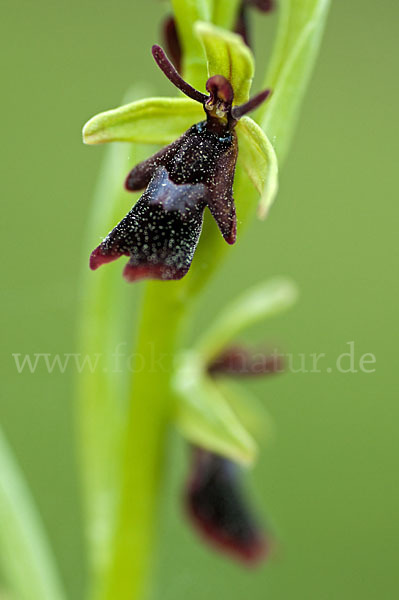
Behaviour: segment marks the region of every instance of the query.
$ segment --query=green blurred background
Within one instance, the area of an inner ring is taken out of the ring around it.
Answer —
[[[292,373],[249,384],[263,398],[275,422],[275,440],[265,450],[250,479],[255,504],[279,540],[274,558],[266,565],[249,572],[206,549],[186,526],[180,510],[181,485],[186,471],[184,448],[176,435],[165,481],[153,597],[168,600],[209,598],[296,600],[392,600],[398,597],[399,522],[397,362],[397,193],[394,181],[398,87],[395,75],[399,4],[393,0],[376,3],[369,0],[334,1],[321,53],[302,111],[291,152],[282,172],[279,197],[266,223],[255,222],[238,243],[203,298],[197,328],[234,293],[270,274],[292,275],[302,292],[296,309],[255,329],[246,337],[258,342],[266,340],[293,354],[327,353],[322,373]],[[80,128],[92,114],[118,105],[127,88],[136,81],[152,82],[158,93],[171,94],[171,88],[155,69],[148,48],[158,39],[162,4],[155,0],[18,1],[3,0],[1,30],[2,92],[2,211],[1,360],[1,420],[29,482],[44,519],[72,599],[81,600],[85,571],[73,420],[73,372],[18,374],[12,354],[76,352],[76,323],[85,231],[104,149],[82,146]],[[366,352],[375,354],[375,373],[326,372],[353,340],[357,359]],[[255,47],[260,72],[267,60],[277,16],[257,17]]]

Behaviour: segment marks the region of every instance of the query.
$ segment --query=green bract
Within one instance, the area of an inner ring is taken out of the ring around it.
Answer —
[[[215,384],[219,391],[224,397],[240,422],[255,440],[260,443],[266,443],[273,439],[274,431],[274,425],[272,419],[261,400],[247,389],[247,387],[226,376],[218,376],[215,380]]]
[[[244,464],[250,464],[256,456],[256,449],[255,442],[243,426],[214,382],[205,374],[200,359],[193,353],[188,353],[183,357],[181,366],[177,371],[172,384],[179,400],[177,405],[176,418],[177,425],[181,432],[190,442]]]
[[[295,302],[297,295],[296,287],[289,279],[277,278],[256,286],[224,308],[223,313],[211,326],[198,342],[194,350],[183,354],[172,383],[173,388],[178,398],[176,417],[177,424],[182,433],[193,443],[242,463],[252,463],[256,455],[256,445],[249,431],[259,438],[259,430],[255,424],[268,423],[268,419],[261,406],[256,400],[252,401],[241,387],[221,378],[213,379],[207,372],[207,366],[230,344],[235,341],[236,335],[242,330],[257,322],[274,315],[288,308]],[[266,425],[266,434],[270,427]]]

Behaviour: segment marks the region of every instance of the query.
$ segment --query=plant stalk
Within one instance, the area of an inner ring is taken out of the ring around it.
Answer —
[[[178,293],[180,283],[148,282],[144,293],[139,334],[135,357],[134,378],[127,420],[127,429],[122,468],[122,483],[111,562],[103,587],[95,597],[102,600],[135,600],[147,596],[148,571],[150,567],[162,467],[165,456],[165,438],[173,404],[173,399],[170,392],[170,380],[183,317],[185,312],[182,300]]]

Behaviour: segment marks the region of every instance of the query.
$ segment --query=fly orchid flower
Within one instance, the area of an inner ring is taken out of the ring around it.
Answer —
[[[233,196],[233,185],[238,149],[235,127],[240,118],[257,108],[269,96],[269,90],[262,91],[243,104],[233,107],[234,93],[230,83],[223,75],[215,75],[209,78],[206,84],[207,94],[203,94],[183,80],[160,46],[154,44],[152,51],[156,63],[170,81],[187,96],[203,105],[206,119],[194,125],[177,140],[132,169],[126,178],[125,188],[130,191],[146,190],[130,211],[91,254],[90,266],[93,270],[124,255],[130,257],[123,274],[125,279],[130,282],[145,278],[168,280],[180,279],[188,272],[201,233],[204,209],[208,207],[226,242],[232,245],[236,239],[236,214]]]
[[[189,480],[185,490],[185,504],[189,517],[195,528],[205,540],[219,550],[247,564],[254,564],[266,557],[271,546],[271,533],[264,534],[259,524],[253,515],[252,510],[241,488],[240,467],[236,462],[200,446],[193,446]],[[207,373],[210,378],[267,375],[282,372],[282,355],[271,355],[260,352],[256,353],[247,348],[236,345],[229,346],[208,364]]]

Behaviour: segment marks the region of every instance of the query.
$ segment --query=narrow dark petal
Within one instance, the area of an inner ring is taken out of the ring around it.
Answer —
[[[193,448],[192,475],[186,493],[186,504],[193,523],[205,540],[209,542],[217,548],[248,564],[257,562],[264,557],[267,551],[266,542],[255,521],[240,490],[238,477],[237,466],[232,462],[224,458],[200,448]]]
[[[247,4],[248,4],[256,8],[262,12],[267,12],[271,11],[274,7],[274,3],[273,0],[245,0]]]
[[[168,16],[165,20],[163,27],[163,35],[165,42],[166,48],[169,56],[177,71],[180,73],[181,69],[181,46],[177,29],[175,20],[172,16]]]
[[[156,63],[170,81],[180,90],[186,95],[194,100],[202,104],[207,100],[207,96],[198,91],[185,81],[182,78],[173,65],[169,60],[161,47],[157,45],[152,45],[152,53]]]
[[[232,112],[232,117],[236,120],[240,119],[244,115],[254,110],[267,99],[271,92],[270,90],[264,90],[253,97],[247,102],[239,106],[233,107]]]
[[[235,33],[241,35],[246,45],[250,47],[251,43],[249,33],[249,26],[248,21],[247,12],[243,4],[238,14],[238,15],[234,29]]]
[[[122,255],[131,256],[123,273],[128,282],[144,278],[156,278],[165,280],[179,279],[185,275],[190,267],[201,230],[207,190],[203,184],[175,184],[169,180],[166,170],[161,166],[156,172],[147,189],[125,218],[116,226],[93,253],[91,259],[91,267],[95,268]]]
[[[284,370],[283,360],[281,355],[272,355],[261,352],[254,352],[242,347],[229,347],[208,366],[208,372],[213,376],[218,375],[241,376],[257,376],[280,373]]]

